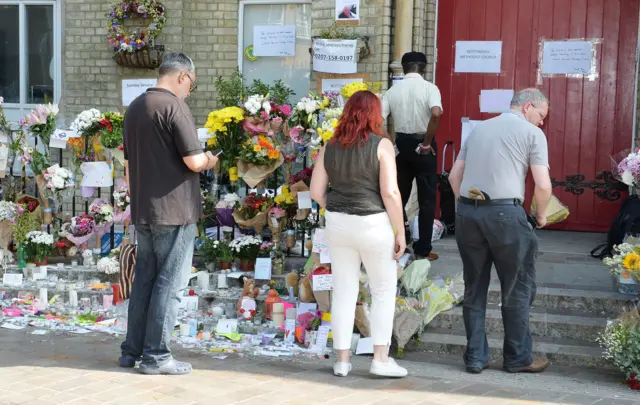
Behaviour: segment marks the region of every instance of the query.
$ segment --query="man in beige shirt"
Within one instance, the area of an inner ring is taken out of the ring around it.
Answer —
[[[416,180],[419,208],[419,240],[413,244],[414,253],[420,258],[435,260],[439,257],[432,252],[432,239],[437,187],[437,147],[435,136],[443,112],[440,91],[436,86],[424,79],[427,63],[426,54],[419,52],[409,52],[402,56],[402,64],[405,75],[403,80],[391,87],[383,99],[383,116],[386,121],[390,113],[393,118],[396,135],[396,145],[399,152],[396,160],[398,175],[398,182],[404,208],[411,194],[414,178]],[[405,211],[405,230],[409,242],[408,219]]]

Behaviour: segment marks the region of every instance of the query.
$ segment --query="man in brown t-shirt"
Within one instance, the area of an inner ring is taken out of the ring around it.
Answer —
[[[120,366],[134,367],[136,360],[143,358],[138,371],[147,374],[186,374],[192,371],[192,365],[172,359],[169,344],[176,321],[180,290],[184,288],[191,270],[197,222],[202,214],[199,180],[199,172],[213,168],[218,160],[211,152],[204,152],[198,138],[194,120],[184,100],[195,88],[195,67],[191,59],[184,54],[175,52],[166,55],[159,69],[158,85],[135,99],[126,112],[124,122],[124,155],[131,200],[132,221],[137,232],[136,269],[129,306],[127,338],[121,347]]]

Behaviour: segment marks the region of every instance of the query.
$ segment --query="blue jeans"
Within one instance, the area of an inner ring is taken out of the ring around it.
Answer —
[[[196,224],[180,226],[142,225],[136,226],[138,244],[136,254],[136,263],[131,296],[128,309],[128,328],[126,340],[121,345],[122,355],[137,358],[142,357],[142,362],[149,365],[162,364],[172,358],[169,345],[176,322],[180,291],[186,287],[191,270],[196,232]]]
[[[535,262],[538,246],[538,240],[533,228],[528,222],[524,209],[518,205],[491,205],[477,206],[460,203],[456,216],[456,238],[463,264],[465,291],[463,307],[463,314],[468,344],[464,357],[465,364],[469,367],[482,367],[489,362],[488,344],[485,329],[485,319],[488,290],[490,282],[492,265],[495,265],[501,286],[502,298],[502,317],[505,334],[503,352],[505,367],[529,366],[533,362],[532,351],[532,341],[529,325],[529,311],[536,294],[535,271]]]

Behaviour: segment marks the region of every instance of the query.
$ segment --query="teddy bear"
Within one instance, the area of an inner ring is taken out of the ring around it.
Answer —
[[[245,319],[251,319],[255,316],[256,308],[255,298],[259,295],[259,289],[255,285],[255,281],[248,277],[244,279],[243,286],[243,290],[239,300],[238,300],[236,308],[237,308],[237,315]]]

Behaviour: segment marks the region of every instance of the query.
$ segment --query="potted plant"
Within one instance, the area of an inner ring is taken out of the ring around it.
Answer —
[[[229,243],[225,240],[220,241],[210,238],[206,238],[198,250],[205,260],[206,267],[209,271],[213,271],[217,262],[220,269],[229,269],[232,267],[233,255],[229,246]]]
[[[16,221],[13,224],[13,238],[16,250],[18,263],[18,267],[22,269],[26,268],[26,252],[25,245],[28,233],[39,228],[40,224],[37,216],[30,212],[28,206],[23,203],[18,204]]]
[[[262,238],[255,236],[243,236],[245,237],[237,238],[230,243],[230,247],[235,257],[240,260],[240,266],[243,271],[253,271],[255,267],[255,261],[259,254],[262,243]]]
[[[614,246],[614,255],[610,258],[605,258],[602,262],[610,268],[610,272],[614,278],[614,287],[621,293],[631,295],[637,295],[638,291],[637,286],[640,279],[640,247],[636,238],[629,238],[629,242]]]
[[[48,257],[52,252],[54,244],[54,237],[46,232],[38,231],[32,231],[26,234],[25,247],[27,259],[29,262],[34,263],[38,266],[48,264]]]

